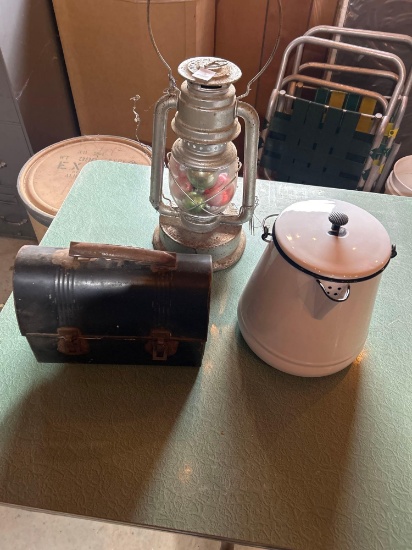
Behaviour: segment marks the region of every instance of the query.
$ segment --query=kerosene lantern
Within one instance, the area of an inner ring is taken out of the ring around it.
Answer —
[[[190,58],[179,65],[178,73],[185,78],[180,91],[163,96],[157,103],[154,116],[153,147],[150,200],[155,209],[160,212],[160,220],[153,237],[153,246],[158,249],[180,252],[211,254],[215,271],[235,264],[242,255],[245,245],[245,236],[241,226],[252,218],[255,204],[255,190],[259,125],[259,118],[253,107],[236,99],[234,84],[241,76],[240,68],[228,61],[212,57]],[[169,188],[173,202],[166,204],[163,199],[163,175],[166,137],[167,115],[170,108],[177,111],[172,122],[172,128],[178,138],[174,143],[168,156]],[[236,148],[232,142],[240,133],[239,116],[245,121],[245,137],[242,205],[238,208],[231,202],[235,193],[240,165]]]

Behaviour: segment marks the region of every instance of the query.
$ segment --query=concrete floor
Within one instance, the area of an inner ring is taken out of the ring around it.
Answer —
[[[200,538],[121,525],[115,525],[91,520],[54,515],[20,509],[12,507],[0,506],[0,545],[2,550],[171,550],[220,550],[220,542]],[[237,549],[247,549],[238,545]]]
[[[190,550],[219,550],[221,543],[200,538],[157,531],[84,519],[49,514],[12,507],[5,506],[0,504],[0,550],[7,550]],[[4,238],[0,237],[0,310],[12,291],[12,278],[14,258],[21,246],[35,243],[31,241]],[[235,546],[236,550],[249,550],[244,546]]]

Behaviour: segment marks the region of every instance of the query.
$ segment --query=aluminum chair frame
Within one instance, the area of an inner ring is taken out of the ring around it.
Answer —
[[[345,43],[337,42],[309,35],[305,35],[295,39],[287,46],[283,55],[276,82],[270,98],[266,115],[266,120],[270,121],[276,109],[286,70],[291,54],[295,49],[297,50],[295,59],[294,72],[299,69],[300,62],[298,52],[300,55],[300,60],[305,45],[321,46],[329,50],[339,50],[348,52],[377,58],[391,63],[397,71],[398,78],[386,110],[379,125],[372,145],[371,150],[377,149],[381,143],[385,133],[387,126],[390,121],[405,85],[406,71],[403,62],[398,56],[383,51]],[[377,167],[373,163],[373,159],[369,158],[365,164],[363,174],[367,174],[366,179],[362,176],[358,188],[366,190],[371,190],[376,174]],[[267,128],[262,131],[262,139],[265,140],[267,132]]]
[[[340,27],[325,25],[318,25],[306,31],[305,36],[314,36],[328,34],[333,36],[334,40],[340,40],[341,36],[368,40],[372,39],[376,42],[390,42],[402,44],[406,46],[412,51],[412,37],[404,34]],[[401,144],[395,144],[396,132],[389,140],[387,146],[390,151],[385,163],[385,166],[375,183],[373,190],[379,192],[382,190],[393,161]],[[399,107],[393,122],[395,130],[399,128],[407,107],[409,96],[412,86],[412,66],[406,79],[405,86],[399,99]],[[303,50],[303,46],[298,48],[294,62],[293,68],[293,72],[299,71]],[[376,76],[381,76],[378,71],[374,71]],[[366,188],[366,182],[363,190],[370,190],[372,189]]]

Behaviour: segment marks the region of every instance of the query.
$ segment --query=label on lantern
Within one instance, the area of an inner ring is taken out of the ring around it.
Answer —
[[[195,72],[194,72],[192,76],[194,77],[202,80],[207,81],[211,80],[216,74],[215,72],[205,68],[200,68]]]

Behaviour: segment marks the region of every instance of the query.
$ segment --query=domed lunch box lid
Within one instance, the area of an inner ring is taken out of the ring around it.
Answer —
[[[273,226],[272,235],[273,241],[280,254],[294,266],[314,277],[332,281],[357,282],[374,277],[381,272],[396,253],[385,228],[374,216],[356,205],[338,200],[309,200],[293,204],[284,210],[277,218]]]

